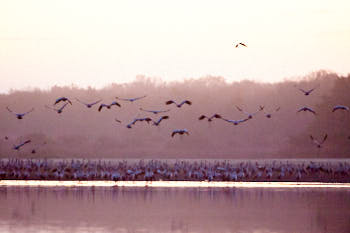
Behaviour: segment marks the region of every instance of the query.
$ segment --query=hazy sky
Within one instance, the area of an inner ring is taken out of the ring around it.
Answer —
[[[274,0],[216,1],[201,1],[179,0],[175,1],[155,0],[140,1],[38,0],[0,0],[0,92],[31,87],[47,88],[53,85],[69,85],[73,83],[77,85],[102,87],[110,83],[131,81],[139,74],[156,77],[166,80],[180,80],[186,78],[196,78],[207,75],[220,75],[230,81],[234,80],[249,79],[272,82],[322,69],[326,69],[342,74],[350,73],[350,0],[296,0],[292,1]],[[234,48],[233,43],[243,41],[249,48]]]

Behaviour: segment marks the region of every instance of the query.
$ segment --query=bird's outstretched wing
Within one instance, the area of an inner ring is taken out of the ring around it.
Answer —
[[[13,113],[13,112],[7,105],[6,109],[11,113]]]
[[[181,106],[184,104],[192,105],[192,102],[188,100],[185,100],[183,101],[178,105]]]
[[[89,105],[88,104],[82,101],[77,98],[75,98],[77,101],[85,105]]]
[[[98,109],[99,113],[102,109],[102,108],[110,106],[105,104],[100,104],[99,108]]]
[[[159,118],[158,121],[154,122],[156,121],[153,121],[154,125],[159,125],[162,120],[169,119],[169,116],[163,116]]]
[[[328,136],[326,133],[321,143],[322,144],[325,142]]]
[[[34,108],[33,108],[27,112],[23,113],[23,115],[25,115],[29,113],[34,111]]]
[[[317,141],[319,140],[316,140],[311,134],[310,137],[311,141],[312,140],[314,144],[319,145],[321,144]]]
[[[165,104],[168,105],[173,103],[177,105],[177,103],[175,101],[171,100],[168,101],[167,100]]]
[[[115,105],[119,107],[121,107],[121,106],[118,102],[114,101],[110,104],[110,106]]]
[[[214,114],[211,118],[222,118],[222,116],[218,114]]]
[[[239,106],[234,106],[238,109],[236,110],[243,112],[243,108],[242,110]]]
[[[58,110],[47,105],[45,105],[46,108],[57,111]]]
[[[62,111],[68,104],[69,103],[66,103],[58,110]]]
[[[144,96],[133,98],[134,101],[137,100],[147,97],[145,94]]]
[[[125,101],[132,101],[130,102],[135,101],[146,97],[146,95],[143,96],[134,98],[124,98],[116,97],[116,99],[119,99]]]
[[[314,114],[315,116],[316,114],[317,113],[313,110],[309,108],[306,108],[306,111],[308,111]]]
[[[103,100],[101,99],[92,103],[90,103],[91,106],[99,103]]]
[[[202,120],[209,117],[206,116],[204,115],[201,115],[198,119],[198,120]]]

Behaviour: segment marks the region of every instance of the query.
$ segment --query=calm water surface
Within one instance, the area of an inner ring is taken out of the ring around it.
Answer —
[[[153,232],[213,232],[217,233],[236,232],[268,233],[287,232],[310,233],[315,232],[350,233],[350,189],[322,188],[300,188],[290,189],[268,188],[143,188],[122,188],[50,187],[0,187],[0,232],[121,232],[130,233]]]

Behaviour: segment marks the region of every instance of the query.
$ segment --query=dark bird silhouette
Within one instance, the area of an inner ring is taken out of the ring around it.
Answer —
[[[143,96],[134,98],[124,98],[116,97],[116,99],[119,99],[125,101],[134,102],[135,101],[146,97],[146,95]]]
[[[170,100],[166,102],[166,105],[174,104],[179,108],[183,105],[185,104],[192,105],[192,102],[188,100],[185,100],[183,101],[179,104],[178,104],[174,101],[172,100]]]
[[[77,98],[75,98],[77,101],[83,104],[88,108],[90,108],[94,105],[102,101],[103,100],[99,100],[95,102],[91,103],[86,103],[82,101]]]
[[[267,112],[264,110],[264,106],[260,106],[260,110],[261,109],[264,111],[265,115],[267,118],[271,118],[272,117],[272,113],[271,112]],[[272,112],[278,112],[280,109],[280,107],[278,107]]]
[[[315,145],[319,148],[321,148],[322,145],[326,140],[328,136],[326,133],[322,141],[319,141],[316,139],[311,135],[310,136],[311,139]]]
[[[45,106],[46,108],[51,109],[55,111],[59,114],[61,114],[62,113],[64,108],[68,105],[68,102],[64,104],[64,105],[57,109],[55,108],[50,107],[46,105]]]
[[[133,125],[137,124],[135,123],[139,121],[141,122],[146,121],[148,124],[151,120],[152,122],[152,119],[148,117],[144,118],[136,118],[130,123],[125,127],[130,128],[132,128],[132,124]]]
[[[56,99],[55,103],[52,105],[55,105],[62,101],[63,102],[67,102],[71,104],[72,106],[72,102],[66,97],[61,97],[57,99]]]
[[[247,121],[251,119],[252,118],[247,117],[247,118],[239,120],[231,120],[223,118],[219,118],[234,125],[237,125]]]
[[[249,119],[252,119],[255,114],[256,116],[256,114],[264,109],[265,108],[261,106],[260,105],[259,110],[257,110],[257,111],[253,113],[249,113],[245,111],[241,108],[237,106],[236,105],[237,110],[244,113],[245,114],[246,114]]]
[[[7,105],[6,109],[11,113],[15,115],[17,119],[23,119],[23,117],[27,114],[28,114],[33,111],[34,111],[34,109],[33,107],[30,111],[23,113],[14,113]]]
[[[210,122],[215,118],[222,118],[221,115],[217,114],[214,114],[210,117],[208,117],[204,115],[201,115],[198,119],[198,120],[202,120],[206,118],[208,121],[209,122]]]
[[[18,145],[14,145],[13,148],[13,149],[18,151],[20,148],[26,144],[31,142],[31,140],[27,140],[23,142]]]
[[[299,91],[303,92],[305,96],[306,96],[310,95],[313,91],[319,87],[319,85],[311,89],[307,90],[301,89],[303,88],[298,88]]]
[[[175,137],[173,136],[177,134],[181,135],[185,134],[189,135],[189,134],[188,130],[184,129],[175,129],[177,130],[173,130],[171,136],[171,137]]]
[[[123,123],[121,121],[116,118],[115,117],[115,121],[119,123]]]
[[[247,45],[241,42],[240,42],[236,44],[235,43],[235,48],[239,48],[237,47],[241,46],[247,47]]]
[[[148,110],[141,108],[139,109],[142,111],[148,112],[156,114],[160,113],[169,112],[170,110],[171,109],[163,110]]]
[[[153,125],[158,126],[162,120],[169,119],[169,116],[163,116],[159,118],[158,121],[153,121]]]
[[[310,108],[308,107],[303,107],[301,108],[297,111],[298,113],[302,111],[308,112],[306,111],[313,113],[315,116],[316,114],[316,112]]]
[[[100,104],[99,108],[98,109],[99,113],[105,106],[108,110],[109,109],[114,105],[120,107],[122,106],[118,103],[119,102],[113,101],[112,103],[108,105],[106,104]]]
[[[341,105],[336,105],[335,107],[334,105],[332,112],[334,112],[338,110],[342,110],[349,111],[349,107]]]

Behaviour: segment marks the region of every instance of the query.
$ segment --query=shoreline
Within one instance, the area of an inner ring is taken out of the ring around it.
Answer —
[[[327,160],[322,159],[314,160],[295,159],[277,160],[174,160],[94,160],[78,159],[72,160],[32,159],[9,159],[7,160],[0,160],[0,180],[17,180],[78,181],[119,181],[123,182],[130,181],[161,181],[166,182],[175,181],[198,182],[208,181],[213,182],[310,182],[333,183],[350,183],[350,160],[331,159]]]
[[[198,188],[202,187],[209,188],[350,188],[350,183],[333,183],[311,182],[240,182],[210,181],[212,182],[206,181],[70,181],[48,180],[0,180],[0,187],[26,187],[30,186],[35,187],[112,187],[116,188],[121,187],[153,187],[162,188],[160,187],[168,188],[172,187],[183,188]]]

